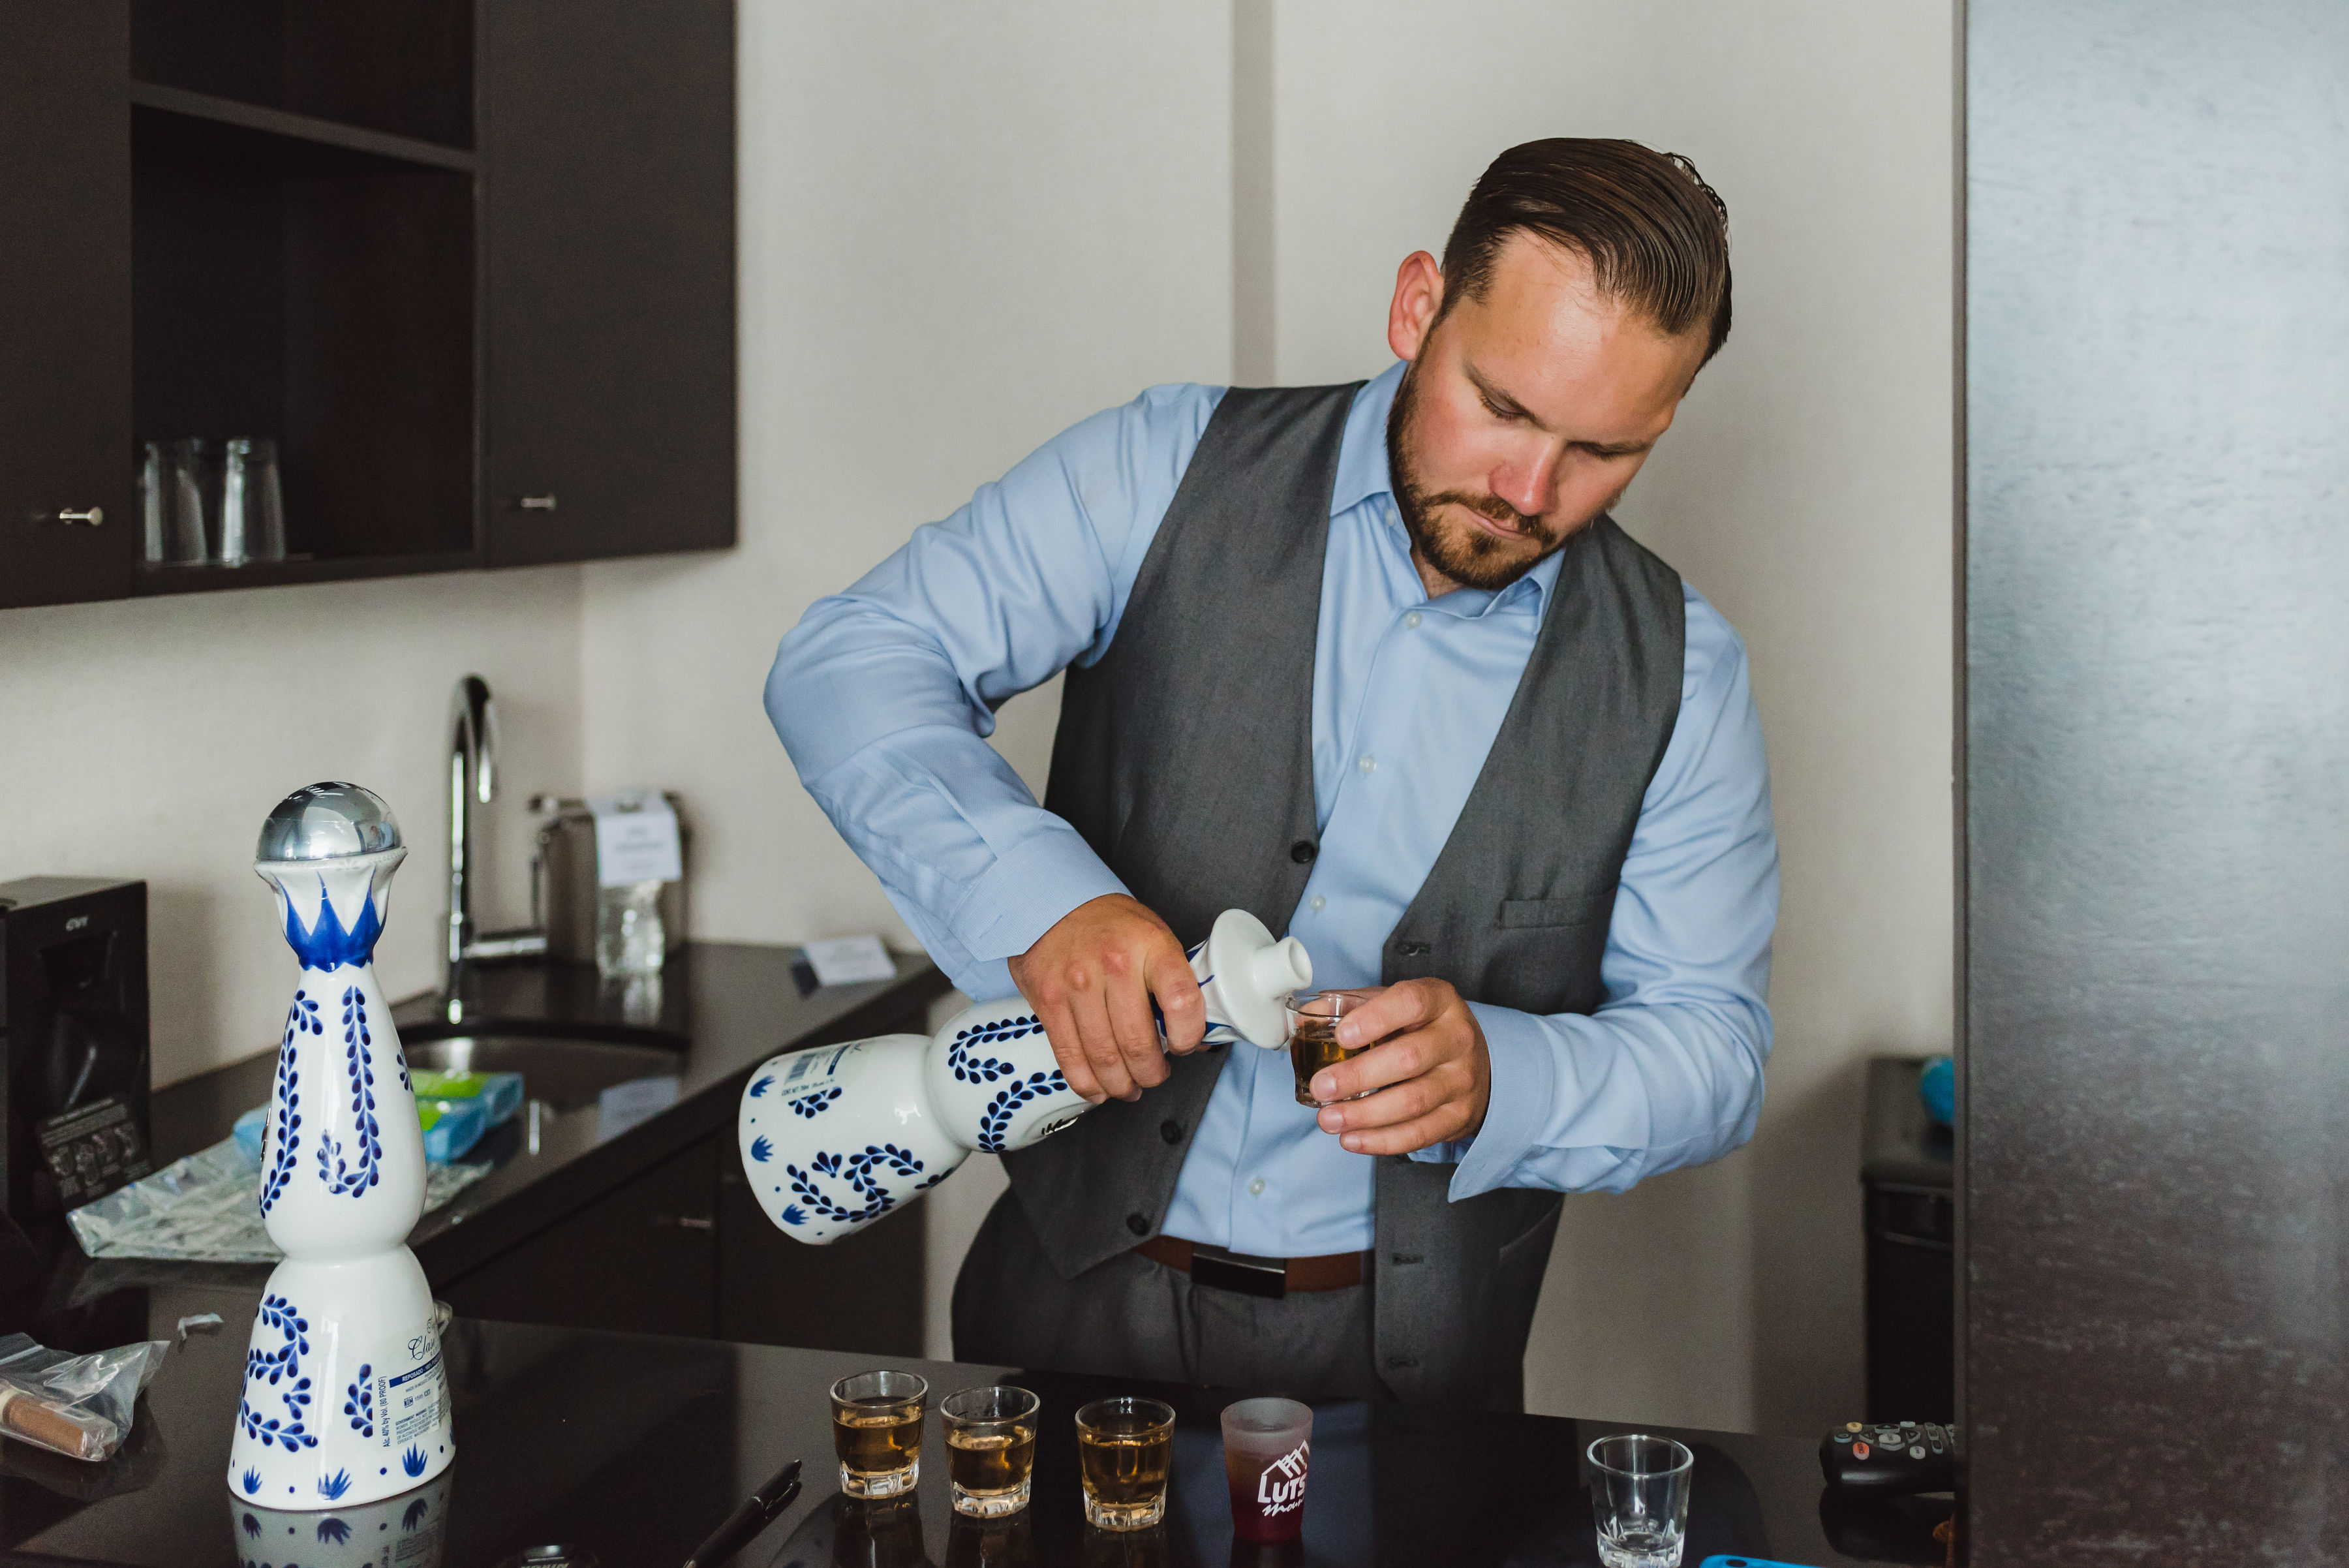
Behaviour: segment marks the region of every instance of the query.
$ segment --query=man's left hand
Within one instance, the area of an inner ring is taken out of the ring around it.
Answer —
[[[1337,1133],[1348,1151],[1377,1156],[1404,1154],[1446,1141],[1472,1137],[1485,1118],[1490,1094],[1490,1064],[1486,1043],[1475,1016],[1451,983],[1424,978],[1394,983],[1339,1022],[1338,1043],[1350,1051],[1370,1041],[1381,1042],[1357,1057],[1321,1070],[1311,1082],[1311,1093],[1324,1104],[1317,1117],[1321,1130]],[[1346,1098],[1371,1089],[1378,1091],[1359,1101]]]

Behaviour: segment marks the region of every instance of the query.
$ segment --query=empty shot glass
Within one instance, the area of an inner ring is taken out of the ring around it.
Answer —
[[[911,1490],[917,1482],[927,1384],[916,1374],[877,1369],[843,1377],[832,1386],[833,1430],[843,1494],[856,1499],[890,1498]]]
[[[999,1386],[961,1390],[942,1400],[939,1408],[947,1439],[952,1508],[956,1512],[976,1518],[995,1518],[1017,1512],[1030,1503],[1040,1401],[1033,1392],[1015,1386]]]
[[[1276,1542],[1299,1539],[1309,1459],[1313,1411],[1304,1404],[1285,1398],[1262,1397],[1240,1401],[1226,1407],[1220,1416],[1235,1533],[1241,1541]]]
[[[1693,1458],[1690,1449],[1671,1439],[1640,1433],[1600,1437],[1588,1449],[1592,1508],[1599,1558],[1605,1568],[1678,1568],[1682,1563]]]
[[[1377,989],[1362,990],[1330,990],[1292,999],[1286,1006],[1297,1100],[1299,1105],[1317,1108],[1328,1103],[1314,1097],[1310,1083],[1319,1071],[1360,1055],[1369,1045],[1349,1050],[1338,1044],[1337,1030],[1340,1021],[1378,994]],[[1373,1090],[1344,1098],[1359,1100]]]
[[[1171,1460],[1174,1410],[1162,1401],[1131,1397],[1119,1397],[1091,1402],[1076,1413],[1085,1515],[1092,1525],[1110,1531],[1141,1530],[1157,1524],[1164,1518]]]

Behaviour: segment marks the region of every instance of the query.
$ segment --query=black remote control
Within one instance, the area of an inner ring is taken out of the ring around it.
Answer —
[[[1819,1459],[1827,1485],[1846,1492],[1888,1496],[1951,1490],[1954,1488],[1959,1430],[1955,1426],[1905,1421],[1899,1422],[1849,1422],[1822,1440]]]

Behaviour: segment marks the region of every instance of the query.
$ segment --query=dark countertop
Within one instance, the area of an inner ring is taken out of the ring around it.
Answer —
[[[524,1546],[559,1541],[590,1547],[608,1568],[676,1565],[747,1493],[792,1457],[805,1459],[807,1492],[739,1563],[1109,1563],[1219,1564],[1259,1560],[1233,1553],[1215,1416],[1231,1394],[988,1367],[893,1360],[929,1378],[932,1397],[1008,1377],[1037,1391],[1045,1403],[1033,1501],[1023,1528],[982,1532],[951,1520],[941,1433],[931,1417],[915,1506],[873,1515],[837,1501],[825,1389],[836,1377],[875,1363],[867,1355],[457,1320],[445,1341],[460,1452],[450,1472],[389,1511],[393,1531],[415,1501],[447,1523],[442,1557],[398,1557],[404,1568],[484,1568]],[[224,1482],[255,1292],[182,1283],[119,1293],[109,1303],[119,1338],[170,1337],[182,1315],[215,1311],[225,1326],[189,1337],[148,1390],[129,1444],[106,1466],[85,1466],[0,1442],[0,1545],[15,1561],[195,1567],[257,1561],[305,1563],[328,1511],[283,1516],[250,1509]],[[1620,1425],[1433,1408],[1332,1404],[1319,1408],[1301,1562],[1355,1564],[1595,1563],[1578,1457],[1592,1438]],[[1810,1440],[1678,1431],[1697,1451],[1687,1568],[1713,1552],[1735,1552],[1830,1568],[1859,1561],[1830,1549],[1818,1517],[1820,1478]],[[1082,1524],[1071,1416],[1081,1402],[1111,1391],[1155,1393],[1182,1413],[1168,1523],[1139,1537],[1102,1537]],[[1939,1561],[1916,1550],[1893,1561]]]
[[[674,1106],[609,1135],[594,1105],[557,1114],[542,1107],[492,1132],[466,1158],[495,1168],[418,1223],[408,1242],[436,1285],[457,1277],[715,1131],[732,1125],[750,1068],[780,1051],[848,1040],[908,1026],[950,984],[926,956],[897,956],[895,980],[817,988],[795,947],[693,942],[671,958],[657,985],[603,983],[592,966],[517,963],[473,966],[460,989],[462,1021],[451,1023],[440,997],[414,997],[393,1009],[404,1044],[461,1034],[535,1034],[656,1047],[673,1054],[679,1082]],[[243,1061],[155,1092],[152,1107],[153,1143],[159,1166],[226,1137],[237,1116],[270,1098],[274,1047]],[[197,1280],[258,1286],[270,1266],[83,1259],[67,1245],[66,1290],[84,1301],[118,1283]]]

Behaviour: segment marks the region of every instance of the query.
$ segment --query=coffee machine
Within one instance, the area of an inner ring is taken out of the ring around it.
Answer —
[[[0,1212],[28,1229],[52,1226],[62,1213],[149,1172],[150,1032],[145,883],[139,881],[34,877],[0,884]]]

